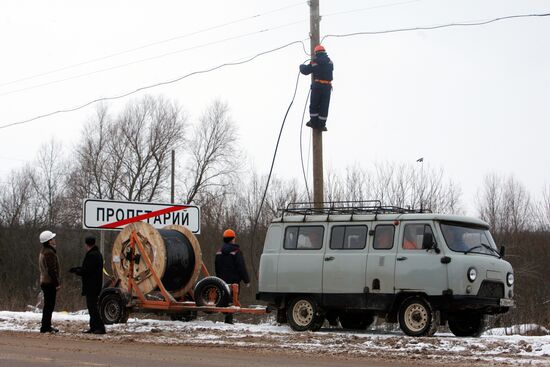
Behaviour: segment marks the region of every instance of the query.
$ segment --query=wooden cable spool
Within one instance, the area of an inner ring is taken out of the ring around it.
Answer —
[[[130,261],[126,258],[130,248],[130,236],[134,230],[140,239],[154,270],[167,290],[175,297],[182,297],[192,289],[200,273],[202,264],[202,252],[198,241],[192,232],[185,227],[177,225],[170,225],[158,230],[146,222],[136,222],[128,225],[121,231],[115,240],[112,251],[112,267],[114,272],[120,280],[120,287],[129,290],[128,274]],[[144,260],[134,261],[134,272],[133,277],[142,293],[147,294],[157,290],[158,286]],[[135,252],[139,258],[143,256],[136,246]]]

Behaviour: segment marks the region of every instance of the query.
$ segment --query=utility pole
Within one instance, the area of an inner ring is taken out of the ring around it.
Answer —
[[[174,204],[175,200],[175,150],[172,150],[171,153],[171,204]]]
[[[323,156],[322,131],[318,129],[312,129],[313,171],[313,197],[316,208],[321,207],[324,200],[323,175]],[[314,47],[320,43],[320,27],[319,4],[319,0],[309,0],[310,12],[310,45],[312,59],[314,56]],[[313,73],[312,75],[312,85],[314,80]]]

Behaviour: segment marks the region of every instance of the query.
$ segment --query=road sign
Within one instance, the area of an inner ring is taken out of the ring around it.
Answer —
[[[168,204],[105,200],[91,199],[86,199],[83,204],[83,228],[88,229],[101,229],[108,230],[121,229],[130,223],[141,221],[147,222],[156,228],[162,228],[168,225],[183,225],[196,234],[200,234],[200,208],[194,205],[180,204]]]

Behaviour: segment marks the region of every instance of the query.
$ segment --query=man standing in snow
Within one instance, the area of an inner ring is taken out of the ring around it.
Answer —
[[[313,74],[313,81],[311,85],[310,114],[310,121],[306,122],[306,126],[323,131],[327,131],[326,122],[328,115],[329,106],[332,87],[331,83],[333,79],[333,64],[331,60],[328,56],[325,49],[322,45],[317,45],[314,49],[315,56],[308,65],[304,64],[300,65],[300,72],[305,75]]]
[[[226,229],[223,234],[223,246],[216,252],[215,265],[216,276],[222,279],[228,284],[239,284],[242,280],[248,288],[250,281],[247,271],[243,255],[238,244],[236,244],[236,233],[231,229]],[[225,316],[225,323],[233,324],[233,314],[227,313]]]
[[[84,333],[105,334],[105,327],[98,310],[98,301],[99,295],[102,289],[102,282],[103,258],[101,253],[95,243],[95,237],[90,236],[85,239],[86,254],[81,267],[74,267],[70,269],[70,272],[82,277],[82,293],[86,298],[86,302],[90,318],[90,329]]]
[[[51,322],[52,314],[55,308],[56,296],[57,291],[60,289],[59,270],[59,264],[56,249],[56,234],[50,231],[43,231],[39,236],[40,243],[42,244],[42,248],[39,257],[40,283],[44,298],[44,305],[40,333],[56,333],[60,330],[52,327]]]

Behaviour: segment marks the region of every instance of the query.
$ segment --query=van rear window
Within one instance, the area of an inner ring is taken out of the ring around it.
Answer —
[[[324,228],[323,226],[290,226],[292,227],[287,227],[285,232],[284,249],[305,250],[310,250],[321,249],[323,244]]]
[[[393,248],[394,236],[395,229],[394,225],[377,225],[375,231],[373,247],[375,249],[380,249],[385,250]]]
[[[359,226],[355,225],[353,226],[336,226],[332,227],[330,246],[331,249],[340,249],[344,250],[349,249],[364,249],[366,246],[367,230],[367,226]]]

